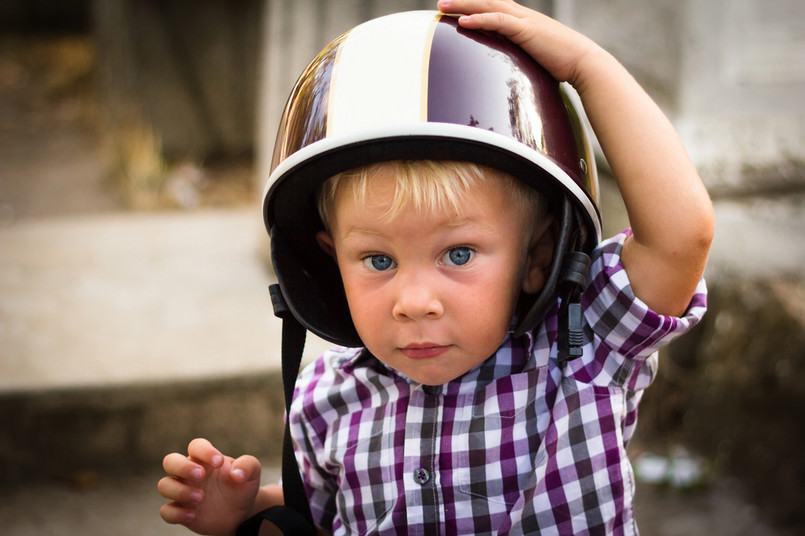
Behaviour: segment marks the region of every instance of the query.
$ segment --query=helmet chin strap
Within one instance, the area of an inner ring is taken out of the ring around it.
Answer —
[[[574,249],[581,246],[581,227],[570,200],[565,197],[562,204],[560,229],[557,242],[546,283],[534,303],[522,319],[514,332],[514,336],[518,337],[537,326],[542,320],[547,310],[552,304],[557,291],[561,301],[559,320],[559,342],[560,360],[582,355],[583,335],[580,296],[586,284],[586,276],[591,262],[588,255]]]
[[[293,315],[278,284],[273,284],[269,288],[275,315],[282,319],[282,344],[281,349],[283,386],[285,398],[286,412],[285,427],[282,454],[282,483],[284,504],[268,508],[247,519],[236,529],[236,536],[259,536],[264,520],[275,526],[283,536],[316,536],[316,530],[299,468],[294,454],[292,440],[290,433],[290,421],[289,417],[295,384],[299,372],[306,336],[306,330]]]

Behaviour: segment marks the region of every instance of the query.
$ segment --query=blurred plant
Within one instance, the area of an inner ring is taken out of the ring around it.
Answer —
[[[161,141],[154,129],[140,121],[131,121],[126,124],[115,128],[114,134],[109,137],[115,162],[114,166],[120,175],[120,189],[125,203],[130,207],[137,210],[147,210],[159,208],[164,204],[161,200],[166,180],[166,165],[162,152]]]

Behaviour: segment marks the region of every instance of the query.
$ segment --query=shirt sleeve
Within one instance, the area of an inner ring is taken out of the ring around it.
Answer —
[[[593,343],[582,358],[585,363],[576,363],[574,368],[585,369],[584,374],[589,382],[607,385],[621,385],[630,389],[641,389],[650,383],[656,366],[649,358],[658,350],[689,330],[700,321],[706,310],[706,286],[703,278],[699,283],[685,313],[679,317],[658,314],[635,296],[621,259],[621,254],[624,242],[631,232],[627,230],[602,243],[593,253],[587,288],[581,297],[589,336]]]

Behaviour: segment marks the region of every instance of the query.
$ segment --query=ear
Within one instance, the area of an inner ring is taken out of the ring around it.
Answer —
[[[318,244],[323,251],[335,259],[336,257],[336,253],[333,240],[330,234],[325,231],[319,231],[316,235],[316,239]]]
[[[526,264],[522,287],[523,291],[529,294],[537,294],[545,285],[549,268],[554,254],[556,235],[553,216],[543,218],[535,228],[530,240],[526,257]]]

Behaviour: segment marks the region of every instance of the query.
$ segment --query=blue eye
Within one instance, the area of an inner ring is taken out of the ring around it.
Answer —
[[[466,264],[474,257],[475,253],[470,247],[457,247],[451,249],[445,254],[444,259],[445,264],[452,266],[461,266]]]
[[[376,271],[385,271],[390,269],[394,267],[395,263],[391,257],[384,255],[372,255],[367,257],[363,259],[364,264],[369,268]]]

